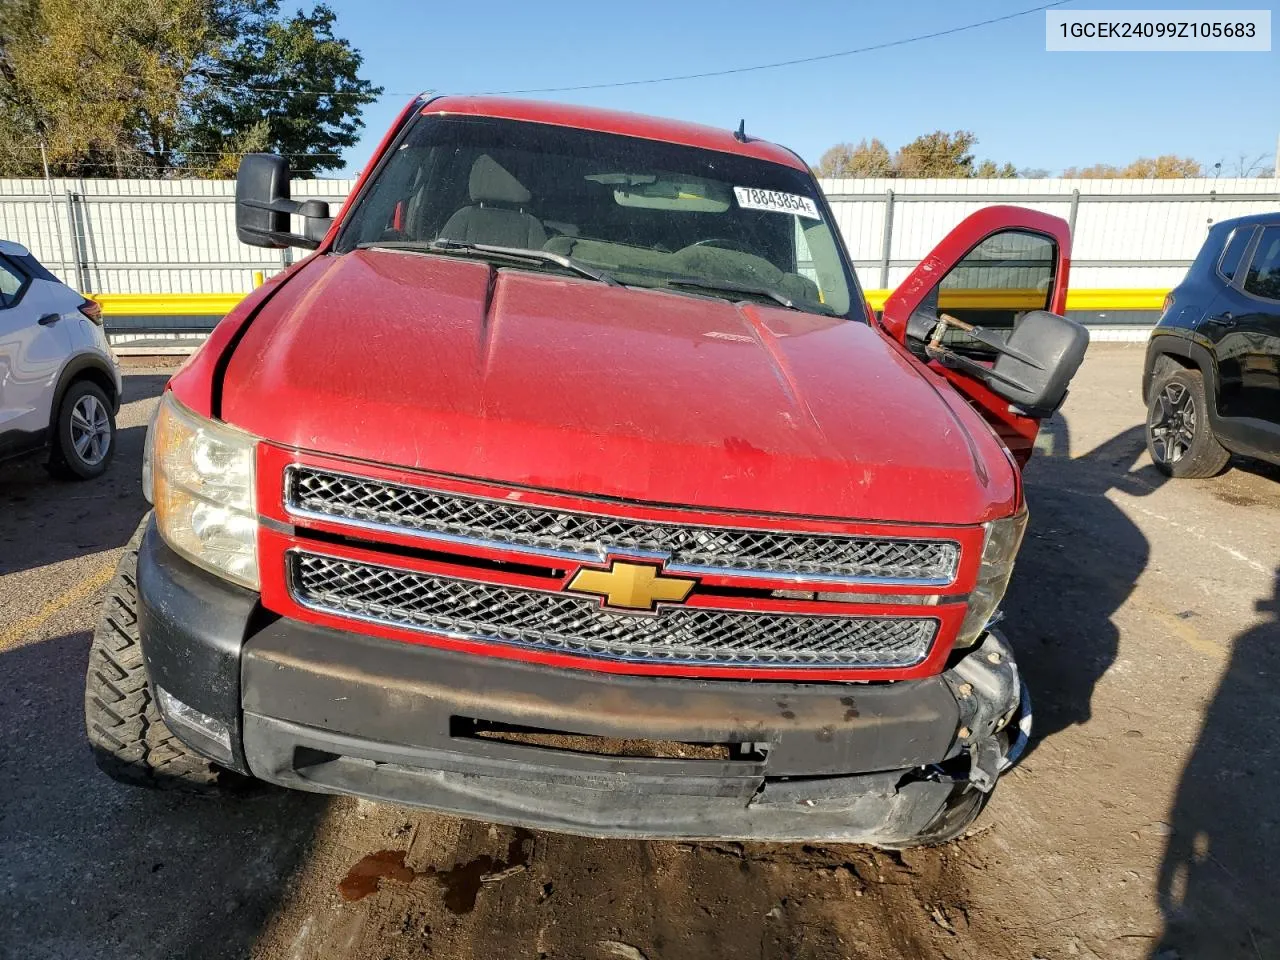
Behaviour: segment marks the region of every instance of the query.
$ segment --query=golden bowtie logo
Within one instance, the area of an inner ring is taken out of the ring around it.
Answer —
[[[613,561],[608,570],[582,568],[574,577],[566,589],[603,597],[608,606],[634,610],[654,611],[658,602],[680,603],[687,599],[695,584],[695,580],[661,575],[659,567],[645,564]]]

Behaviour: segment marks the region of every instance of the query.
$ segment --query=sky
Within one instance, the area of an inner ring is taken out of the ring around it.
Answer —
[[[733,76],[594,90],[531,94],[538,98],[633,111],[734,128],[745,117],[748,132],[793,148],[813,164],[832,143],[877,137],[893,149],[925,132],[966,128],[978,136],[975,156],[1061,173],[1062,168],[1103,162],[1122,165],[1138,157],[1176,153],[1232,173],[1241,155],[1274,161],[1280,127],[1280,46],[1267,53],[1046,53],[1044,12],[1036,12],[1009,21],[880,51]],[[841,2],[793,0],[645,0],[643,4],[594,0],[427,2],[411,0],[326,0],[338,15],[337,33],[351,41],[366,57],[362,75],[388,91],[364,111],[363,139],[347,155],[346,176],[358,172],[401,107],[417,91],[481,93],[613,82],[755,65],[894,41],[1025,10],[1038,0]],[[1210,4],[1073,1],[1065,9],[1208,9]]]

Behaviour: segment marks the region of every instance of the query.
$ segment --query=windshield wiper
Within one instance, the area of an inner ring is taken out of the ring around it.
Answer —
[[[712,292],[738,293],[766,297],[789,309],[803,310],[786,296],[768,287],[692,278],[673,277],[666,280],[666,285],[674,287],[688,287],[702,289]]]
[[[362,249],[379,248],[433,252],[471,254],[485,254],[517,260],[553,263],[587,278],[613,286],[622,286],[613,276],[567,256],[544,250],[510,247],[437,238],[429,242],[415,241],[393,241],[364,243],[357,245]]]

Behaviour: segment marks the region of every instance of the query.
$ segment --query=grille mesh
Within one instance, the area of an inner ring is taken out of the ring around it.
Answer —
[[[290,467],[286,484],[288,504],[293,511],[465,538],[494,541],[547,552],[604,558],[611,549],[653,552],[668,555],[670,564],[772,574],[810,575],[854,579],[949,583],[955,578],[960,548],[954,541],[840,536],[702,526],[657,524],[480,499],[302,467]]]
[[[388,624],[556,652],[639,662],[776,667],[906,667],[924,660],[939,626],[933,618],[839,617],[721,611],[682,607],[666,608],[654,617],[604,611],[596,600],[558,593],[523,590],[296,552],[290,554],[290,586],[297,601],[313,608]]]

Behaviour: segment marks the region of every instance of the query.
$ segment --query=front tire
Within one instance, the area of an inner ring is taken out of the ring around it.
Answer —
[[[189,750],[172,732],[159,713],[142,656],[138,626],[136,581],[137,547],[141,535],[135,535],[119,564],[110,585],[91,644],[85,688],[86,733],[98,767],[113,779],[126,784],[201,793],[218,793],[237,776]]]
[[[54,426],[53,450],[48,467],[54,475],[68,480],[87,480],[97,478],[105,472],[114,456],[116,444],[116,424],[111,402],[101,387],[89,380],[80,380],[71,384],[62,400]]]
[[[1167,475],[1176,478],[1208,478],[1219,474],[1230,459],[1230,454],[1214,436],[1209,417],[1209,401],[1206,395],[1203,378],[1198,370],[1177,369],[1155,383],[1152,388],[1146,424],[1146,432],[1148,452],[1157,468]]]

